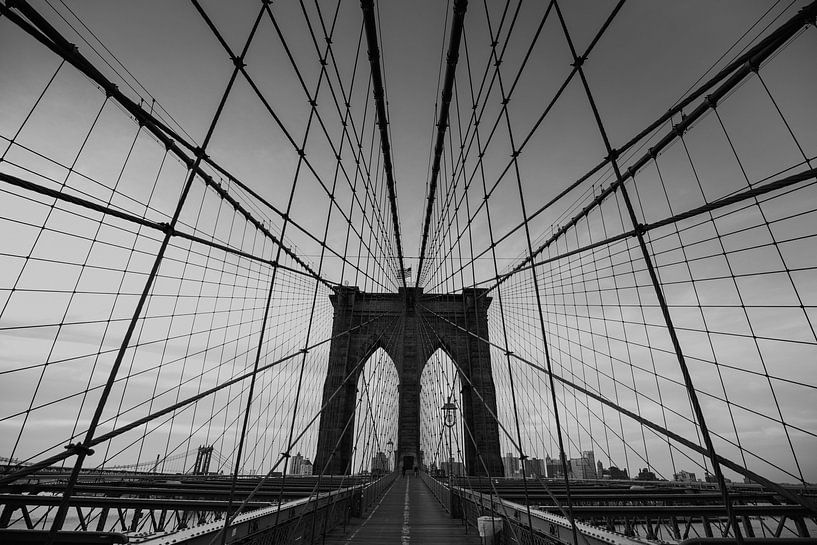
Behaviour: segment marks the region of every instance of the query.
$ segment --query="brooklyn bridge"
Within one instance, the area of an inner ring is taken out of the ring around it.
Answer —
[[[817,2],[770,0],[708,2],[461,0],[145,1],[0,0],[0,543],[101,544],[445,543],[592,545],[816,543],[817,512]]]

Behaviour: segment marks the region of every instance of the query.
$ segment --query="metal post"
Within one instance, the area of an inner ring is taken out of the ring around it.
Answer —
[[[450,516],[454,519],[454,507],[453,484],[452,474],[453,468],[452,443],[452,436],[451,438],[452,429],[456,423],[456,406],[451,400],[450,395],[447,402],[442,407],[444,415],[444,424],[448,429],[448,471],[449,509]]]

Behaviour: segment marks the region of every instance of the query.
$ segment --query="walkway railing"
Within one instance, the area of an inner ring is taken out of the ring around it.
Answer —
[[[316,494],[295,500],[259,508],[257,501],[252,504],[255,509],[237,515],[227,529],[226,543],[262,544],[283,543],[312,543],[331,530],[349,522],[350,517],[359,516],[368,511],[395,480],[392,473],[371,481]],[[58,532],[54,543],[132,543],[156,545],[209,543],[213,541],[220,542],[219,534],[225,527],[223,509],[215,504],[224,502],[198,502],[188,500],[177,500],[175,507],[162,506],[164,513],[156,513],[150,506],[137,508],[133,515],[133,524],[124,525],[122,533],[95,531]],[[28,528],[0,530],[0,542],[7,544],[44,542],[49,531],[36,530],[27,524]],[[208,520],[201,524],[181,529],[171,521],[181,516],[187,521]],[[154,525],[137,524],[136,520],[147,521],[165,520],[164,530]],[[120,507],[114,508],[120,519],[133,509]],[[94,515],[86,510],[83,518],[90,520]]]
[[[370,482],[312,496],[283,504],[279,507],[271,507],[250,512],[237,516],[228,530],[227,543],[240,542],[244,544],[253,543],[263,544],[284,543],[311,543],[336,527],[348,524],[350,517],[363,515],[379,499],[393,481],[395,475],[391,473]],[[131,543],[143,543],[153,545],[165,545],[185,543],[209,543],[213,536],[223,528],[223,522],[217,522],[162,537],[152,537],[143,541],[131,539]]]
[[[450,490],[448,484],[423,473],[423,480],[444,508],[457,517],[462,517],[468,525],[476,528],[478,524],[477,519],[482,516],[501,518],[502,522],[500,543],[515,544],[543,544],[562,543],[566,545],[573,545],[572,528],[568,519],[535,509],[491,495],[474,491],[458,486],[452,486]],[[645,541],[629,538],[625,535],[609,531],[578,522],[577,528],[587,545],[644,545]]]
[[[738,542],[728,522],[723,505],[713,501],[712,495],[688,490],[684,493],[667,494],[665,488],[672,483],[657,483],[649,490],[638,490],[642,497],[627,488],[617,492],[613,489],[591,488],[578,492],[582,504],[573,506],[574,513],[584,521],[576,524],[579,543],[600,544],[688,543],[704,541],[713,545]],[[550,495],[550,501],[536,493],[530,506],[507,499],[519,497],[519,490],[513,488],[513,479],[500,479],[487,486],[484,478],[473,478],[468,487],[483,487],[478,490],[455,485],[449,486],[448,482],[423,474],[423,479],[440,504],[456,518],[462,518],[467,524],[477,528],[479,516],[489,516],[501,520],[502,537],[497,543],[552,543],[574,544],[569,518],[550,512],[562,494],[559,490]],[[771,542],[781,545],[789,543],[814,544],[813,520],[803,506],[783,503],[780,498],[766,492],[733,492],[732,496],[736,499],[735,514],[741,525],[744,543],[756,545]],[[464,484],[459,478],[455,483]]]

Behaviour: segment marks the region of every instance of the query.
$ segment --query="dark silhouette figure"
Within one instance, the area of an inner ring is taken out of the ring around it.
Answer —
[[[405,478],[406,472],[406,468],[404,465],[402,468],[402,473],[401,478]]]
[[[414,468],[414,475],[417,476],[418,476],[419,472],[419,470],[418,466],[415,465]]]

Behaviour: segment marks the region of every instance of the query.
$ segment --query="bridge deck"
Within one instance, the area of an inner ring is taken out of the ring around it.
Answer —
[[[479,544],[480,540],[474,529],[470,528],[467,533],[462,521],[453,519],[443,509],[420,478],[407,476],[397,479],[378,504],[356,524],[347,527],[345,531],[338,529],[327,535],[326,544],[335,544],[402,543],[421,543],[425,545],[442,544],[446,545]]]

